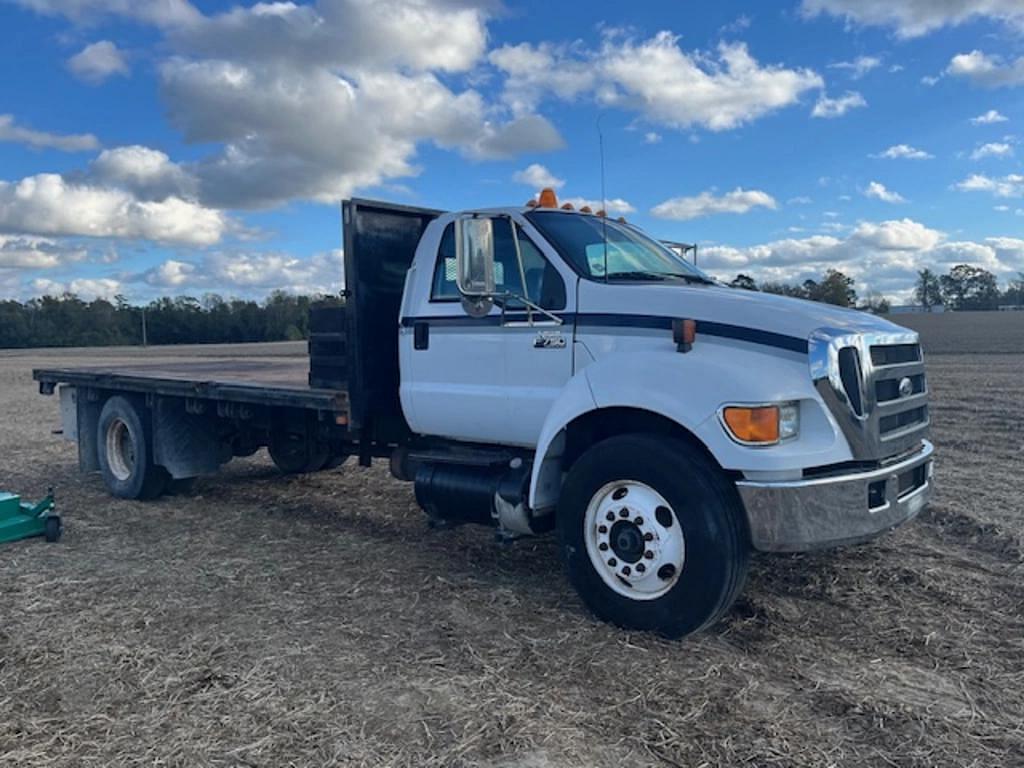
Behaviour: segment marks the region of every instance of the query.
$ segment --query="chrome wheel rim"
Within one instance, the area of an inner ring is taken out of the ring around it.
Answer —
[[[136,460],[134,443],[127,424],[123,420],[115,418],[109,424],[106,433],[106,453],[108,466],[115,478],[121,481],[129,480],[134,469]]]
[[[584,516],[584,536],[587,552],[595,569],[607,586],[619,594],[634,600],[651,600],[659,598],[671,590],[680,577],[685,561],[685,535],[672,507],[656,490],[639,481],[623,480],[608,483],[596,492],[589,503]]]

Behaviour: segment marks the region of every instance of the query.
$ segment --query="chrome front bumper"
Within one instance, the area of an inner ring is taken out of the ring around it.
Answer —
[[[874,470],[791,481],[763,482],[743,480],[736,483],[746,509],[753,547],[761,551],[796,552],[856,543],[870,539],[888,531],[915,517],[925,504],[932,491],[932,444],[924,439],[918,451],[897,463]]]

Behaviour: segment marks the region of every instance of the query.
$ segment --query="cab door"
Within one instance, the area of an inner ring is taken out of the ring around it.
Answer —
[[[535,445],[550,407],[572,373],[572,309],[564,277],[517,222],[506,216],[494,218],[495,276],[497,292],[522,296],[549,310],[556,320],[513,298],[496,301],[486,316],[474,318],[465,312],[457,286],[454,223],[447,223],[437,241],[437,258],[428,275],[410,275],[407,295],[430,296],[420,303],[415,314],[406,309],[400,340],[402,367],[401,402],[414,432],[466,441],[528,446]]]

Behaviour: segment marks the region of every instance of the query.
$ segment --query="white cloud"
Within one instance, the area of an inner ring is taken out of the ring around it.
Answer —
[[[644,136],[644,142],[648,144],[654,144],[662,142],[662,137],[659,133],[651,131],[652,132],[646,132]]]
[[[161,77],[171,120],[191,142],[219,142],[225,149],[193,166],[202,199],[215,207],[262,207],[297,198],[333,203],[360,188],[379,185],[393,179],[415,175],[419,171],[413,161],[418,143],[428,141],[480,158],[507,157],[526,151],[545,151],[561,147],[562,141],[554,127],[541,116],[525,114],[508,122],[492,119],[483,98],[473,90],[453,92],[432,73],[359,71],[346,78],[325,67],[303,68],[284,63],[237,63],[228,61],[171,59],[162,66]]]
[[[603,207],[609,215],[623,215],[636,212],[636,208],[626,200],[619,198],[608,199],[604,201],[580,197],[566,197],[559,200],[560,204],[570,203],[576,210],[585,207],[589,207],[592,211],[597,212]]]
[[[900,38],[918,37],[945,26],[954,26],[974,19],[983,18],[1004,22],[1019,28],[1024,27],[1024,8],[1018,0],[896,0],[803,0],[802,7],[804,14],[811,17],[824,13],[844,18],[847,22],[871,26],[882,26],[892,28]]]
[[[745,190],[737,187],[736,189],[718,197],[712,191],[706,191],[696,196],[671,198],[655,206],[651,212],[655,217],[676,220],[688,220],[722,213],[743,214],[759,206],[774,210],[778,205],[772,196],[760,190]]]
[[[336,294],[343,286],[343,255],[339,249],[305,258],[283,253],[269,252],[213,252],[196,261],[168,260],[135,277],[134,280],[164,291],[201,290],[253,297],[262,297],[275,290],[306,294]]]
[[[86,177],[103,185],[116,187],[130,191],[138,197],[148,200],[160,200],[173,196],[190,199],[194,198],[198,183],[185,169],[170,160],[168,155],[158,150],[139,145],[131,145],[105,150],[90,164]]]
[[[849,91],[842,96],[835,98],[828,97],[823,93],[816,102],[811,114],[816,118],[835,118],[844,115],[851,109],[867,107],[867,102],[859,92]]]
[[[191,245],[207,245],[218,242],[228,225],[227,217],[219,211],[204,208],[196,203],[174,197],[158,201],[140,201],[126,191],[87,184],[72,183],[55,174],[38,174],[13,183],[0,181],[0,231],[51,236],[67,235],[140,239]]]
[[[57,267],[86,258],[85,249],[51,239],[25,235],[0,235],[0,269],[45,269]]]
[[[123,292],[121,281],[109,278],[82,278],[74,279],[69,282],[60,282],[45,278],[38,278],[31,281],[30,285],[35,295],[52,296],[60,296],[66,293],[71,293],[85,300],[92,300],[98,298],[110,299]]]
[[[728,130],[797,102],[804,92],[822,87],[822,78],[811,70],[758,64],[743,43],[721,43],[714,53],[686,52],[679,47],[677,37],[665,30],[641,42],[610,29],[597,51],[584,50],[581,46],[557,46],[546,43],[535,45],[526,43],[498,48],[488,56],[491,63],[506,74],[504,99],[515,112],[533,109],[546,95],[569,101],[586,95],[603,105],[641,113],[651,122],[679,129],[697,126],[715,131]]]
[[[172,289],[188,284],[196,273],[196,265],[190,262],[184,262],[172,259],[164,262],[150,270],[145,276],[145,280],[152,285]]]
[[[977,85],[990,88],[1018,86],[1024,84],[1024,55],[1013,61],[1005,61],[999,55],[990,55],[976,49],[969,53],[955,55],[951,60],[945,72],[952,76],[967,78]]]
[[[30,129],[16,124],[12,115],[8,114],[0,114],[0,142],[12,142],[24,144],[36,148],[48,148],[71,152],[75,152],[95,149],[99,146],[99,142],[93,134],[56,134]]]
[[[874,198],[889,203],[902,203],[907,201],[897,193],[886,188],[882,183],[875,181],[871,181],[864,192],[865,197]]]
[[[991,109],[983,114],[970,119],[970,122],[975,125],[993,124],[996,123],[1005,122],[1009,119],[997,111],[997,110]]]
[[[809,205],[814,201],[808,196],[804,195],[800,195],[788,199],[786,202],[789,205]]]
[[[887,149],[874,157],[890,159],[932,159],[934,156],[929,153],[906,144],[900,144],[891,146]]]
[[[734,247],[726,245],[707,246],[701,249],[701,266],[726,281],[739,272],[751,275],[760,282],[772,281],[798,284],[807,279],[819,279],[828,268],[838,269],[857,281],[856,288],[861,296],[874,292],[909,300],[917,271],[926,267],[941,272],[958,263],[972,263],[992,271],[1001,280],[1013,278],[1024,265],[1024,239],[992,237],[979,242],[969,241],[950,242],[944,233],[909,219],[880,222],[862,222],[846,236],[816,235],[798,239],[791,238],[745,247]]]
[[[557,177],[543,165],[535,163],[513,174],[513,180],[517,182],[532,187],[535,191],[548,187],[556,189],[561,187],[565,184],[565,180]]]
[[[68,59],[68,67],[73,74],[80,79],[92,84],[99,84],[114,75],[126,75],[130,72],[124,53],[112,42],[105,39],[87,46],[81,51]]]
[[[1024,175],[1012,174],[1002,177],[990,177],[983,174],[973,174],[954,185],[955,189],[968,192],[988,192],[999,198],[1024,197]]]
[[[1008,143],[996,142],[984,144],[976,148],[970,156],[972,160],[977,160],[990,157],[995,157],[999,158],[1013,156],[1013,149]]]
[[[122,16],[131,20],[159,26],[168,26],[194,23],[201,14],[186,0],[13,0],[18,4],[44,15],[55,16],[63,16],[76,23],[88,24],[94,22],[98,16]]]
[[[828,65],[830,68],[848,70],[852,79],[859,79],[882,64],[881,57],[862,55],[851,61],[841,61]]]
[[[908,218],[898,220],[890,220],[879,223],[862,222],[854,230],[849,239],[855,243],[883,251],[904,251],[925,250],[933,248],[944,238],[944,234]]]
[[[161,95],[170,120],[188,143],[210,147],[209,153],[181,167],[174,193],[193,195],[209,208],[260,208],[297,199],[333,203],[358,191],[421,173],[415,155],[426,142],[477,159],[506,158],[525,152],[545,152],[565,145],[556,128],[541,115],[493,104],[467,83],[474,82],[487,47],[487,21],[498,6],[453,0],[324,0],[311,3],[262,2],[205,15],[185,0],[64,0],[20,0],[24,6],[86,25],[105,15],[155,25],[165,37],[155,46]],[[123,183],[137,193],[140,185]],[[470,73],[454,80],[451,73]]]

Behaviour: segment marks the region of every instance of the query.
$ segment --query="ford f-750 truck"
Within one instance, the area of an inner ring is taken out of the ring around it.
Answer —
[[[866,313],[722,286],[629,222],[563,206],[547,191],[524,207],[444,212],[353,199],[342,203],[346,296],[342,307],[318,309],[311,320],[310,360],[237,361],[36,370],[42,393],[59,390],[65,437],[77,442],[82,471],[99,471],[113,495],[136,499],[151,498],[264,446],[283,472],[305,472],[331,467],[354,455],[363,466],[388,457],[394,476],[414,483],[417,501],[434,524],[486,523],[506,538],[556,531],[569,578],[594,613],[621,626],[680,636],[709,625],[723,615],[742,588],[751,551],[792,552],[864,541],[915,517],[932,491],[932,464],[925,370],[917,334]]]

